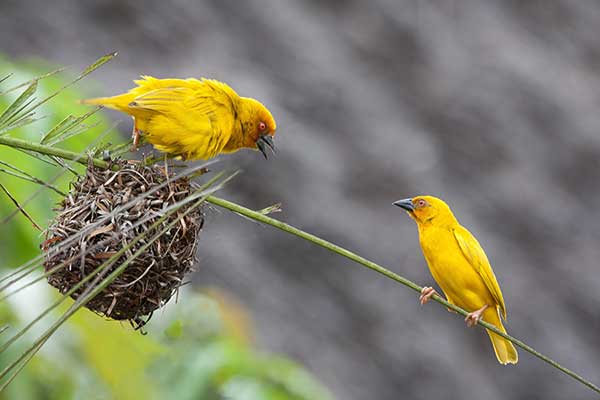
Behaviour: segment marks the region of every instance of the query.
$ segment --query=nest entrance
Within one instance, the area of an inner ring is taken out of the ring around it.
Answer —
[[[101,315],[117,320],[129,320],[137,330],[149,320],[154,311],[166,303],[183,283],[185,275],[191,271],[195,260],[196,245],[204,220],[203,209],[197,208],[183,215],[189,205],[184,206],[166,218],[155,229],[150,226],[165,214],[165,209],[189,196],[193,190],[187,177],[180,178],[149,194],[151,190],[167,180],[166,171],[158,166],[147,166],[137,162],[120,161],[118,171],[89,166],[86,175],[71,184],[72,188],[68,196],[61,202],[56,218],[48,228],[44,244],[45,254],[44,268],[47,272],[53,271],[48,277],[48,282],[64,294],[140,235],[145,234],[144,239],[140,240],[122,255],[112,266],[102,268],[99,273],[105,278],[171,222],[178,221],[133,260],[108,286],[84,306]],[[92,278],[70,296],[76,300],[91,283]],[[61,244],[68,238],[87,229],[87,232],[71,243]],[[114,210],[134,200],[132,205],[119,212]],[[90,229],[91,224],[98,224]]]

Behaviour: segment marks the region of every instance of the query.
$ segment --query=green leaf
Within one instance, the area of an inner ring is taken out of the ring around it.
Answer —
[[[28,88],[0,117],[0,134],[5,133],[1,130],[3,124],[14,124],[19,122],[14,119],[22,118],[21,115],[32,115],[33,112],[42,105],[55,97],[66,89],[79,81],[99,67],[109,61],[116,56],[116,52],[102,57],[85,69],[80,75],[70,82],[64,85],[53,93],[41,100],[32,104],[33,99],[25,104],[22,104],[30,97],[37,86],[37,80],[33,81]],[[17,107],[19,111],[14,111]]]
[[[34,99],[30,99],[36,91],[37,87],[37,81],[32,82],[28,88],[10,105],[6,109],[0,116],[0,128],[4,125],[8,125],[8,121],[19,115]]]
[[[69,115],[66,117],[56,125],[43,135],[40,141],[41,144],[45,144],[48,140],[61,133],[65,130],[77,119],[73,115]]]
[[[0,96],[2,96],[13,91],[26,86],[30,85],[30,84],[38,82],[38,81],[56,74],[65,70],[64,66],[61,68],[57,69],[50,72],[34,78],[28,81],[22,83],[7,90],[3,92],[0,92]],[[5,80],[13,75],[12,73],[10,74],[0,80],[0,84],[1,83]]]
[[[43,117],[39,118],[33,118],[34,113],[31,113],[21,118],[15,122],[13,122],[8,125],[4,127],[0,127],[0,136],[10,131],[12,131],[22,127],[33,123],[39,120],[43,119]]]
[[[107,62],[111,60],[118,55],[118,52],[112,52],[100,58],[95,62],[86,68],[81,75],[78,80],[84,77],[92,72]]]
[[[46,133],[43,136],[40,143],[53,145],[69,138],[85,132],[99,124],[86,125],[82,123],[102,108],[98,107],[78,117],[71,115],[69,115]]]

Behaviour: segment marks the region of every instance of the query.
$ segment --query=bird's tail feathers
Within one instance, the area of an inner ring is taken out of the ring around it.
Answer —
[[[495,333],[488,330],[487,332],[491,340],[498,362],[504,365],[509,364],[516,364],[518,361],[518,353],[512,342],[509,341]],[[496,326],[500,330],[506,334],[506,331],[497,312],[492,312],[484,314],[484,320]]]
[[[80,104],[99,105],[109,108],[118,110],[122,110],[126,109],[131,101],[131,95],[126,94],[110,97],[101,97],[97,98],[85,99],[79,101]]]

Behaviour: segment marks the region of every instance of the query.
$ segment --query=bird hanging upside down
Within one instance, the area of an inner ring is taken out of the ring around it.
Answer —
[[[443,291],[448,302],[471,312],[465,319],[468,326],[475,326],[480,319],[494,325],[503,332],[506,332],[500,317],[506,318],[506,309],[501,290],[484,251],[474,236],[465,228],[461,226],[446,203],[440,199],[430,196],[419,196],[394,202],[394,204],[406,210],[411,218],[415,220],[418,226],[420,245],[432,275]],[[492,332],[487,331],[500,364],[517,363],[518,359],[517,351],[511,342]],[[423,287],[420,298],[421,304],[425,304],[437,292],[431,287]]]
[[[212,79],[159,79],[143,75],[140,80],[134,81],[138,86],[121,95],[83,100],[82,103],[100,105],[127,113],[134,118],[133,136],[134,150],[137,146],[140,135],[153,145],[157,150],[187,159],[209,159],[221,153],[232,153],[242,148],[259,149],[267,159],[267,149],[274,151],[273,137],[276,130],[276,123],[268,109],[257,100],[240,96],[226,84]]]

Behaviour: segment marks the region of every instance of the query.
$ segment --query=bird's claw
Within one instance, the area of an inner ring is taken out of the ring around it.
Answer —
[[[433,287],[423,287],[419,298],[420,304],[423,305],[427,303],[434,294],[438,294]]]
[[[138,145],[139,144],[140,132],[134,125],[132,132],[132,136],[133,142],[131,149],[129,150],[133,152],[137,151]]]
[[[475,315],[473,314],[475,313],[470,313],[465,317],[465,321],[468,327],[474,327],[478,322],[480,317]]]
[[[465,321],[468,327],[472,327],[476,326],[481,318],[483,313],[488,307],[487,303],[480,309],[473,312],[467,313],[469,314],[465,317]]]

